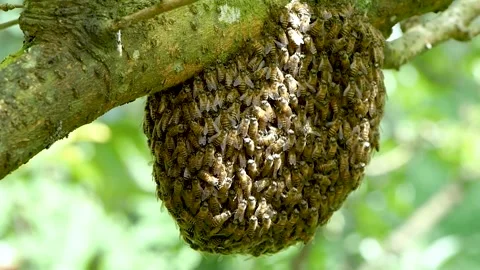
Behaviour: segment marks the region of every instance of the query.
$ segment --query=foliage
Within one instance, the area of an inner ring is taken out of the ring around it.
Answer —
[[[355,269],[365,261],[383,263],[379,269],[478,269],[480,265],[480,231],[480,220],[476,215],[480,210],[480,182],[480,75],[480,38],[467,43],[449,42],[428,52],[396,71],[385,71],[388,96],[386,115],[383,124],[381,152],[375,155],[363,184],[347,201],[342,209],[336,213],[326,227],[318,230],[316,238],[304,262],[307,269]],[[67,138],[56,143],[0,182],[0,267],[12,260],[23,269],[289,269],[303,246],[294,247],[275,255],[261,258],[213,256],[195,252],[180,240],[174,222],[154,196],[154,184],[151,180],[150,155],[142,129],[144,98],[113,110],[91,124],[79,128]],[[461,179],[471,180],[461,202],[442,220],[397,256],[384,256],[382,242],[421,205],[448,183]],[[0,59],[21,47],[21,34],[16,26],[0,33]],[[17,13],[0,13],[0,22],[14,18]]]

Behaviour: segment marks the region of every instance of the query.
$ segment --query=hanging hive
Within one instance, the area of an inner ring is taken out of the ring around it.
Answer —
[[[229,62],[206,70],[183,84],[148,97],[144,127],[154,159],[154,176],[157,186],[157,194],[179,226],[183,239],[194,249],[207,252],[225,254],[242,253],[256,256],[275,252],[301,241],[306,243],[312,239],[317,227],[325,224],[350,193],[359,186],[373,150],[379,150],[379,124],[383,114],[385,94],[382,71],[384,41],[382,35],[349,7],[342,9],[320,9],[313,11],[305,4],[295,3],[276,15],[275,23],[266,25],[263,38],[249,41],[245,49]]]

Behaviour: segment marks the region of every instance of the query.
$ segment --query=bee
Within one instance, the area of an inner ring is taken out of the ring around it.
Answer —
[[[300,193],[296,187],[292,187],[294,188],[289,189],[286,196],[285,201],[285,205],[289,205],[292,206],[296,204],[302,198],[302,194]]]
[[[247,86],[251,88],[254,88],[254,84],[250,78],[247,73],[242,71],[239,74],[233,83],[233,86],[236,87],[238,86],[240,93],[245,93],[246,89]]]
[[[205,73],[204,74],[204,79],[207,85],[207,89],[210,91],[215,91],[218,89],[217,79],[214,71],[212,70],[214,69],[207,69]]]
[[[240,120],[241,113],[240,110],[241,106],[240,102],[236,101],[235,100],[229,110],[230,116],[233,119],[237,122],[241,121]]]
[[[224,82],[225,78],[226,69],[224,65],[218,60],[217,63],[216,67],[217,75],[217,81],[220,83]]]
[[[261,171],[261,177],[265,177],[270,174],[273,168],[274,161],[274,157],[272,155],[268,155],[265,159],[265,161]]]
[[[262,217],[262,227],[260,229],[259,235],[263,235],[267,234],[267,233],[270,229],[272,224],[272,220],[270,216],[270,215],[265,213]]]
[[[253,238],[258,227],[258,220],[256,216],[251,216],[248,223],[248,227],[246,233],[250,238]]]
[[[247,206],[247,201],[243,199],[244,200],[239,201],[237,209],[235,212],[234,217],[234,219],[240,221],[238,222],[243,222],[245,213]]]
[[[266,199],[263,197],[262,197],[259,202],[254,215],[257,217],[261,217],[268,209],[268,205]]]
[[[236,158],[238,158],[238,167],[241,168],[245,169],[247,164],[247,161],[245,155],[243,151],[240,151],[236,153]]]
[[[277,179],[277,175],[279,170],[281,169],[282,165],[282,160],[280,155],[278,154],[274,154],[273,157],[274,158],[273,165],[273,178],[276,179]]]
[[[252,159],[249,159],[247,162],[247,167],[248,173],[251,177],[255,178],[259,173],[256,162]]]
[[[209,196],[208,202],[210,210],[210,212],[214,215],[218,215],[221,211],[222,206],[221,206],[220,202],[219,202],[217,197],[213,196],[211,196],[210,198]]]
[[[315,101],[313,96],[309,93],[305,96],[306,103],[305,108],[308,114],[311,115],[315,115]],[[333,102],[336,99],[332,99]]]
[[[354,104],[354,110],[358,117],[364,117],[369,112],[369,108],[370,108],[368,103],[364,102],[363,101],[359,99],[355,99]]]
[[[288,21],[292,28],[297,29],[299,28],[300,24],[300,19],[295,13],[291,12],[289,12],[288,15]]]
[[[225,223],[231,216],[231,212],[228,210],[226,211],[225,211],[220,214],[214,216],[212,220],[212,225],[215,227],[219,227]]]
[[[165,143],[166,149],[168,149],[169,151],[173,151],[175,148],[175,141],[173,137],[168,136],[167,135],[165,139]]]
[[[327,172],[331,171],[336,168],[337,168],[337,160],[330,160],[326,162],[317,166],[317,169],[322,172]]]
[[[255,210],[256,206],[256,201],[255,197],[251,196],[250,195],[247,199],[247,210],[246,215],[248,216],[252,216]]]
[[[321,19],[317,19],[316,21],[311,24],[310,23],[309,29],[311,34],[316,37],[320,37],[323,36],[325,30],[324,23],[325,21]]]
[[[215,157],[213,164],[213,174],[217,176],[221,174],[221,172],[225,170],[225,166],[223,163],[223,159],[221,154],[216,152]]]
[[[344,70],[348,70],[350,68],[350,64],[349,55],[345,50],[343,50],[339,52],[341,68]]]
[[[222,151],[223,152],[224,152],[226,145],[225,147],[226,139],[226,131],[223,130],[219,132],[212,136],[208,139],[208,143],[210,144],[210,143],[217,147],[221,147]]]
[[[317,160],[321,158],[323,155],[325,151],[323,146],[323,142],[321,138],[319,137],[318,136],[315,140],[312,153],[312,158],[313,160]]]
[[[292,94],[290,94],[289,97],[289,103],[291,108],[296,110],[298,108],[299,102],[299,101],[296,95]]]
[[[284,12],[283,10],[279,16],[279,20],[280,24],[284,30],[285,29],[288,27],[289,20],[288,22],[289,15],[286,10]]]
[[[337,141],[336,137],[330,137],[329,140],[329,144],[328,142],[329,148],[327,152],[327,158],[329,159],[333,158],[336,154],[338,147]]]
[[[174,158],[177,157],[177,161],[178,163],[181,167],[185,167],[187,163],[187,159],[188,153],[185,141],[183,139],[179,139],[175,150],[173,156]]]
[[[234,126],[235,122],[232,118],[230,114],[223,110],[219,113],[218,120],[215,122],[219,123],[216,125],[221,129],[227,130]]]
[[[343,122],[339,119],[337,119],[333,121],[326,124],[326,127],[328,127],[328,136],[331,137],[336,138],[340,127],[342,123]]]
[[[219,180],[222,183],[220,189],[219,187],[218,195],[219,200],[220,198],[221,203],[224,203],[228,198],[228,192],[233,182],[232,178],[231,178],[226,175],[226,171],[223,171],[220,173]]]
[[[189,108],[189,113],[192,118],[192,120],[195,120],[202,117],[202,112],[198,106],[197,103],[192,101],[193,102],[190,102],[188,106]]]
[[[290,56],[287,48],[286,47],[282,47],[280,50],[279,66],[282,70],[286,66],[289,60]]]
[[[288,219],[288,224],[292,226],[293,226],[298,223],[297,222],[300,216],[300,214],[298,210],[299,209],[294,209],[293,213],[291,215],[289,221]]]
[[[181,124],[178,124],[174,126],[169,128],[167,132],[167,136],[174,137],[179,134],[183,133],[187,130],[186,129],[185,125]]]
[[[199,221],[204,221],[207,217],[209,213],[209,206],[207,202],[203,202],[198,212],[195,216],[195,220],[198,222]]]
[[[303,78],[306,76],[307,72],[309,69],[310,64],[312,63],[313,57],[311,54],[307,54],[306,56],[301,59],[299,71],[298,77]]]
[[[237,198],[237,195],[235,190],[234,189],[230,189],[228,192],[227,207],[229,209],[235,209],[233,208],[237,207],[237,202],[243,199],[244,198]]]
[[[238,130],[239,135],[242,137],[246,137],[246,136],[248,133],[250,123],[250,119],[245,117],[241,120],[237,130]]]
[[[255,116],[257,119],[259,124],[259,128],[260,130],[264,130],[266,127],[268,121],[269,123],[270,119],[265,110],[258,106],[253,106],[252,111]]]
[[[330,44],[330,49],[332,53],[336,53],[343,49],[347,44],[347,38],[345,37],[343,37],[332,41],[331,46]]]
[[[156,129],[158,135],[159,137],[161,133],[165,131],[167,127],[172,115],[172,111],[170,109],[166,109],[162,116],[161,116],[160,120]]]
[[[360,131],[360,136],[363,141],[369,141],[370,125],[369,121],[365,118],[364,117],[361,121],[360,125],[361,133]]]
[[[188,230],[189,230],[195,225],[196,219],[187,211],[185,210],[180,213],[180,219],[181,219],[186,223],[187,229]]]
[[[209,112],[210,110],[210,101],[208,97],[206,92],[200,92],[198,96],[198,107],[201,113],[206,112],[204,111]]]
[[[289,72],[292,76],[297,76],[299,69],[299,65],[301,60],[300,53],[296,52],[290,56],[288,60],[286,65],[284,66],[284,70]],[[303,40],[302,41],[303,43]]]
[[[253,72],[254,72],[260,69],[265,65],[265,61],[264,61],[262,56],[255,55],[248,63],[247,65],[249,69]],[[260,65],[263,63],[263,66]]]
[[[260,106],[265,112],[268,118],[268,121],[272,121],[275,117],[275,113],[272,107],[268,101],[264,100],[262,100]]]
[[[278,186],[277,182],[271,182],[273,183],[269,186],[264,195],[267,200],[271,201],[274,195],[276,194],[277,190],[277,186]]]
[[[232,87],[234,79],[235,73],[232,67],[231,66],[225,70],[225,84],[228,89],[230,89]]]
[[[294,187],[296,187],[299,192],[300,194],[301,192],[300,188],[301,189],[305,180],[304,176],[302,174],[298,168],[293,168],[292,172],[291,173],[291,180]],[[304,161],[301,161],[302,164],[302,162],[306,164]]]
[[[309,72],[308,80],[305,84],[307,88],[308,89],[312,92],[316,91],[315,90],[315,86],[317,85],[318,79],[318,71],[312,68]]]
[[[209,184],[214,186],[218,186],[219,185],[219,181],[217,177],[212,176],[209,172],[202,170],[198,173],[198,177],[202,180]]]
[[[371,139],[371,143],[373,148],[378,152],[380,147],[379,143],[380,139],[380,134],[378,130],[374,130],[374,131],[370,133]]]
[[[253,140],[249,138],[244,138],[244,144],[246,152],[247,155],[251,157],[254,156],[255,150],[255,145]]]
[[[384,60],[383,46],[382,46],[379,44],[374,44],[374,45],[372,48],[372,52],[374,63],[374,67],[379,68],[383,66]]]
[[[317,50],[314,43],[313,42],[312,38],[308,35],[305,35],[304,38],[304,43],[308,51],[312,54],[317,54]]]
[[[360,53],[356,52],[353,56],[353,60],[350,66],[350,75],[353,76],[361,76],[362,74],[367,75],[368,73],[368,72],[365,66],[362,61]]]
[[[290,148],[287,154],[288,162],[288,163],[293,166],[295,166],[297,161],[296,157],[296,153],[292,147],[291,150]]]
[[[305,148],[307,141],[306,137],[304,136],[298,136],[296,140],[295,147],[295,152],[300,155],[302,154]]]
[[[250,43],[251,45],[255,55],[258,56],[262,56],[264,55],[264,51],[265,49],[263,45],[259,42],[256,40],[254,40]]]
[[[343,180],[347,180],[350,178],[349,163],[349,159],[348,152],[341,152],[339,159],[339,166],[340,176],[342,179]]]
[[[252,179],[251,178],[246,172],[244,168],[239,168],[238,173],[237,171],[237,176],[239,180],[240,185],[245,195],[245,197],[247,197],[251,195],[251,191],[253,183]]]
[[[277,38],[278,42],[275,42],[278,47],[281,48],[286,47],[289,43],[289,41],[287,35],[286,29],[284,30],[279,29],[277,33]]]
[[[345,50],[347,55],[351,55],[354,51],[355,47],[355,41],[357,40],[356,36],[358,35],[354,32],[352,32],[352,34],[348,37],[347,38],[347,42]]]
[[[316,229],[318,222],[318,217],[319,217],[317,208],[315,207],[313,207],[309,209],[309,216],[307,220],[307,224],[312,230]]]
[[[316,93],[315,97],[317,101],[321,101],[325,100],[326,95],[328,91],[328,83],[324,80],[322,80],[319,85]]]
[[[347,98],[347,100],[350,104],[353,103],[356,93],[357,95],[360,91],[355,81],[352,77],[350,77],[349,82],[343,93],[343,96]]]
[[[371,147],[369,142],[363,142],[357,145],[357,149],[355,155],[353,156],[352,157],[351,163],[353,163],[355,164],[359,161],[363,163],[365,163],[369,161],[369,156]]]
[[[258,130],[259,124],[256,118],[252,117],[250,120],[250,124],[248,130],[248,134],[250,138],[256,138],[258,135]]]
[[[271,64],[268,68],[266,74],[265,73],[265,78],[274,82],[277,82],[282,83],[284,80],[283,72],[281,71],[277,65]]]
[[[302,200],[301,201],[299,206],[300,208],[300,215],[303,217],[307,217],[308,215],[308,210],[309,210],[308,206],[308,202],[304,199]]]
[[[212,167],[215,157],[215,148],[212,144],[208,144],[206,148],[205,155],[203,161],[203,166],[205,166]]]
[[[329,40],[331,40],[336,39],[341,30],[341,26],[342,24],[340,21],[340,17],[339,19],[338,15],[333,15],[328,32],[326,36]]]
[[[322,71],[322,73],[331,73],[333,72],[333,68],[329,60],[327,52],[323,51],[325,52],[322,52],[321,57],[318,68],[317,69],[318,71]]]
[[[193,98],[195,98],[197,97],[199,93],[203,93],[204,91],[204,86],[203,82],[198,75],[196,76],[195,77],[193,83],[193,93],[192,91]]]

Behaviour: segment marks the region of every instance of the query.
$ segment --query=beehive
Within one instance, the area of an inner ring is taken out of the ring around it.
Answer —
[[[183,238],[194,249],[207,252],[225,254],[242,253],[256,256],[276,252],[300,241],[307,242],[312,239],[317,227],[325,224],[350,193],[359,186],[373,150],[379,148],[379,123],[383,115],[385,94],[382,71],[384,41],[382,35],[351,8],[311,10],[307,5],[295,2],[277,14],[273,22],[266,25],[264,34],[261,38],[249,41],[244,50],[228,62],[208,69],[183,84],[150,96],[147,101],[144,128],[154,159],[154,176],[157,186],[157,194],[178,224]]]

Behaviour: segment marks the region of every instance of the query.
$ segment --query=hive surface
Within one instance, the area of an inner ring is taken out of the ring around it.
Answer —
[[[334,10],[320,9],[313,11],[305,4],[295,3],[282,10],[266,27],[262,38],[248,41],[244,49],[227,63],[210,68],[183,84],[150,96],[147,101],[144,128],[154,159],[154,176],[157,186],[157,194],[178,224],[183,238],[192,248],[207,252],[227,254],[238,253],[259,255],[276,252],[300,241],[307,242],[312,239],[317,227],[326,223],[331,216],[342,204],[349,193],[357,188],[363,178],[365,166],[369,163],[371,152],[379,147],[379,124],[383,114],[385,95],[382,72],[384,40],[380,33],[349,7]]]

